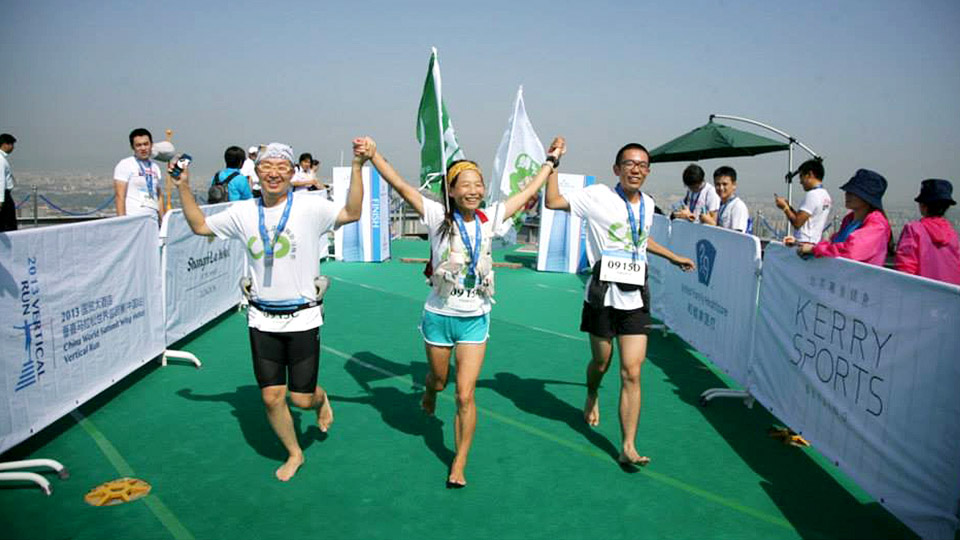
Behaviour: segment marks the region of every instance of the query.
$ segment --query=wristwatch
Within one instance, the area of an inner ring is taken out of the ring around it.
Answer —
[[[551,155],[549,155],[545,158],[545,162],[549,162],[552,166],[554,170],[558,170],[560,164],[560,160],[556,157]]]

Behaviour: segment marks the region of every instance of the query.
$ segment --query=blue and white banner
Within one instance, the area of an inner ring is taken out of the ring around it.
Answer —
[[[671,225],[669,249],[679,255],[693,259],[697,267],[695,272],[682,272],[676,269],[666,270],[668,303],[665,323],[676,333],[741,385],[746,386],[748,365],[755,326],[761,257],[760,243],[756,237],[721,228],[692,223],[682,220],[674,220]]]
[[[160,266],[156,220],[144,215],[0,234],[0,410],[0,453],[31,436],[164,351]]]
[[[801,260],[794,250],[773,242],[766,247],[750,392],[785,424],[802,435],[877,500],[923,538],[954,538],[960,494],[960,327],[960,288],[844,259]]]
[[[668,297],[669,286],[667,282],[672,276],[678,272],[668,260],[658,256],[648,256],[648,274],[650,297],[650,307],[652,316],[666,323],[666,312],[669,306]],[[671,224],[669,218],[659,214],[654,214],[650,237],[662,246],[669,247]]]
[[[545,197],[541,199],[539,241],[537,263],[537,271],[578,273],[590,267],[586,255],[586,230],[584,221],[567,211],[556,211],[546,208]],[[597,179],[593,176],[566,174],[558,174],[559,191],[562,194],[594,184]]]
[[[240,240],[221,240],[214,237],[196,236],[190,229],[181,209],[166,212],[161,229],[162,254],[161,259],[164,293],[164,304],[166,337],[164,342],[169,345],[186,336],[234,306],[242,299],[239,283],[244,271],[245,248]],[[201,206],[205,215],[209,216],[225,210],[231,203]]]
[[[391,253],[390,216],[390,187],[380,176],[375,168],[363,167],[363,184],[364,190],[362,215],[359,221],[342,226],[335,231],[335,259],[348,262],[381,262],[390,258]],[[350,184],[351,167],[334,167],[333,172],[334,202],[339,205],[345,205]]]

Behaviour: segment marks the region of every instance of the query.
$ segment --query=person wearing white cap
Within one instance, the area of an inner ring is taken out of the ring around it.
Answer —
[[[242,284],[249,300],[248,323],[254,370],[270,424],[289,454],[288,459],[274,473],[281,482],[292,478],[304,461],[285,396],[289,390],[292,403],[301,408],[316,410],[318,428],[325,433],[333,422],[333,412],[326,392],[317,383],[319,359],[319,328],[323,323],[322,297],[325,287],[320,277],[320,236],[342,225],[356,221],[361,217],[363,192],[362,167],[366,157],[354,157],[350,188],[344,207],[319,197],[296,196],[290,187],[295,165],[292,148],[284,144],[271,143],[258,154],[256,166],[261,182],[262,198],[239,201],[217,215],[205,216],[195,201],[189,186],[189,170],[184,170],[174,182],[179,191],[185,216],[194,234],[239,240],[245,245],[249,279]]]
[[[260,183],[255,164],[261,147],[255,145],[249,147],[247,151],[247,156],[240,170],[241,174],[247,177],[250,183],[250,187],[254,198],[259,198],[261,195]]]

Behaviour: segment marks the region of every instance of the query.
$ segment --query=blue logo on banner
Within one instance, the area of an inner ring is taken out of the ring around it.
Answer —
[[[710,241],[706,240],[699,240],[696,245],[698,280],[702,285],[709,286],[712,274],[713,267],[716,255],[716,249]]]

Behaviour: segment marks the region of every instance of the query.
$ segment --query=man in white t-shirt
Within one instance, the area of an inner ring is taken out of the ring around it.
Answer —
[[[721,166],[715,170],[713,175],[715,188],[720,199],[720,204],[715,218],[706,214],[701,217],[703,223],[737,231],[743,233],[747,232],[749,213],[747,206],[737,195],[737,172],[730,166]]]
[[[785,243],[815,244],[821,241],[823,232],[828,222],[832,202],[829,193],[822,185],[825,172],[821,159],[811,159],[800,165],[798,172],[800,182],[806,193],[799,209],[795,211],[784,197],[775,196],[775,204],[781,209],[796,231],[794,236],[785,238]]]
[[[252,194],[254,198],[259,198],[261,194],[260,182],[257,174],[255,165],[260,148],[259,146],[250,146],[247,151],[247,156],[240,170],[241,174],[247,177],[249,181]]]
[[[618,462],[625,467],[647,464],[650,459],[637,453],[635,442],[641,406],[641,366],[646,355],[648,326],[650,322],[648,302],[644,301],[647,252],[663,257],[686,271],[694,269],[693,261],[675,254],[649,237],[654,211],[654,200],[640,190],[650,170],[649,153],[641,144],[630,143],[619,150],[612,171],[620,178],[615,190],[601,183],[561,195],[555,174],[548,179],[545,203],[547,208],[567,211],[585,220],[587,229],[587,257],[594,271],[585,290],[580,329],[589,333],[592,358],[587,370],[587,395],[584,411],[585,420],[591,425],[599,425],[598,388],[611,363],[613,339],[617,337],[621,363],[620,421],[623,438]]]
[[[699,165],[691,164],[683,171],[682,180],[687,189],[685,196],[678,209],[670,215],[675,219],[685,219],[692,222],[703,221],[705,217],[715,220],[720,203],[720,199],[713,185],[705,181],[705,173]]]
[[[185,215],[194,234],[240,240],[246,247],[248,273],[251,277],[247,293],[249,297],[248,322],[254,369],[271,426],[290,455],[276,473],[278,480],[288,481],[305,461],[286,401],[287,389],[294,405],[307,409],[316,409],[318,428],[325,433],[333,421],[333,412],[326,393],[317,383],[319,356],[319,327],[323,324],[322,287],[319,282],[320,236],[342,225],[359,220],[362,210],[362,166],[365,160],[362,156],[354,158],[350,189],[345,206],[341,207],[319,197],[295,195],[291,189],[294,166],[293,150],[287,145],[272,142],[258,154],[257,171],[261,180],[262,197],[233,203],[226,211],[207,217],[198,206],[189,188],[189,174],[186,170],[175,183],[179,190]]]
[[[151,158],[153,142],[151,133],[143,128],[136,128],[129,135],[129,143],[135,155],[122,159],[116,166],[114,172],[115,201],[117,216],[134,215],[148,215],[157,220],[158,226],[163,214],[161,172],[159,167]]]

